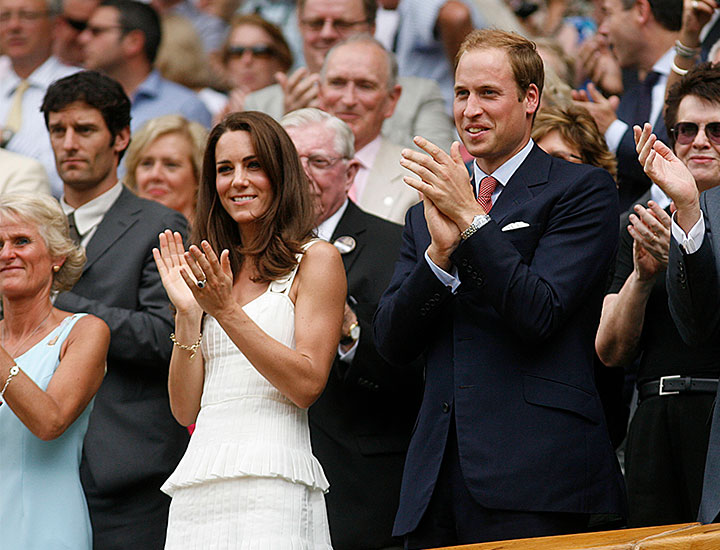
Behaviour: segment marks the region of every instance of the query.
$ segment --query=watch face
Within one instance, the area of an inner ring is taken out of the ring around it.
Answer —
[[[358,340],[360,336],[360,326],[356,323],[350,330],[350,335],[353,340]]]

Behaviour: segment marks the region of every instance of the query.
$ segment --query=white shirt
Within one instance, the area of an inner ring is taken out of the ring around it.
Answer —
[[[534,145],[534,141],[531,138],[526,145],[515,155],[512,157],[491,174],[484,173],[478,166],[476,161],[473,163],[474,173],[475,196],[478,196],[480,180],[489,175],[493,176],[499,182],[495,190],[491,196],[492,204],[496,203],[505,186],[530,153]],[[441,282],[455,293],[460,285],[460,281],[457,275],[457,268],[453,266],[452,273],[448,273],[432,262],[426,251],[425,258],[431,270]]]
[[[682,229],[675,221],[675,213],[672,215],[671,230],[673,236],[683,249],[686,254],[692,254],[698,251],[703,242],[705,230],[704,217],[703,213],[701,210],[699,219],[696,223],[686,235]]]
[[[119,197],[123,188],[122,184],[119,182],[110,189],[97,197],[75,209],[66,203],[64,195],[60,202],[63,212],[67,215],[73,212],[75,213],[75,222],[78,233],[82,236],[81,243],[85,249],[105,215]]]
[[[25,92],[22,99],[22,121],[20,130],[12,137],[6,148],[11,151],[34,158],[42,163],[49,177],[53,195],[59,198],[62,194],[62,182],[56,171],[55,161],[43,115],[40,110],[46,91],[50,84],[56,80],[77,72],[78,68],[67,66],[51,56],[28,77],[30,86]],[[0,79],[0,127],[4,125],[13,101],[15,91],[22,79],[16,74],[14,70],[10,69]]]

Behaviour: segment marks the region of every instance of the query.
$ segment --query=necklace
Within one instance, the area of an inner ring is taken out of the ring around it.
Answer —
[[[33,336],[38,332],[48,319],[52,313],[53,310],[51,306],[50,312],[47,315],[35,328],[28,336],[24,338],[16,348],[14,353],[10,353],[6,348],[6,352],[14,358],[16,357],[16,352],[22,349],[23,345]],[[4,321],[0,331],[1,344],[4,349],[5,347],[5,324]]]

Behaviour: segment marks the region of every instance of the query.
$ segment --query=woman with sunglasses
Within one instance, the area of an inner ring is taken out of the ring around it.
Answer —
[[[216,120],[221,120],[223,116],[231,112],[242,111],[246,95],[275,83],[275,76],[278,72],[287,73],[293,63],[291,51],[280,29],[257,14],[246,14],[234,18],[225,44],[221,53],[222,71],[232,87],[227,105]]]
[[[637,204],[621,234],[616,269],[609,293],[605,298],[595,346],[599,356],[607,366],[630,366],[637,358],[637,385],[639,404],[630,424],[625,457],[626,478],[628,489],[630,527],[690,522],[697,518],[714,400],[720,373],[720,344],[716,341],[690,347],[683,340],[670,314],[666,281],[671,231],[670,200],[655,186],[656,190],[646,208]],[[698,194],[720,183],[720,69],[706,64],[693,69],[669,91],[665,119],[675,152],[656,142],[656,150],[664,152],[646,161],[655,141],[648,124],[643,134],[637,126],[635,134],[640,161],[651,179],[671,195],[692,198],[679,201],[680,207],[697,199]],[[679,196],[672,188],[685,190]]]

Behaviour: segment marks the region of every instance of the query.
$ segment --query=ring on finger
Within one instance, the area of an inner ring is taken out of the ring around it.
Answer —
[[[201,279],[196,282],[196,286],[200,289],[202,289],[206,286],[207,280],[208,279]]]

